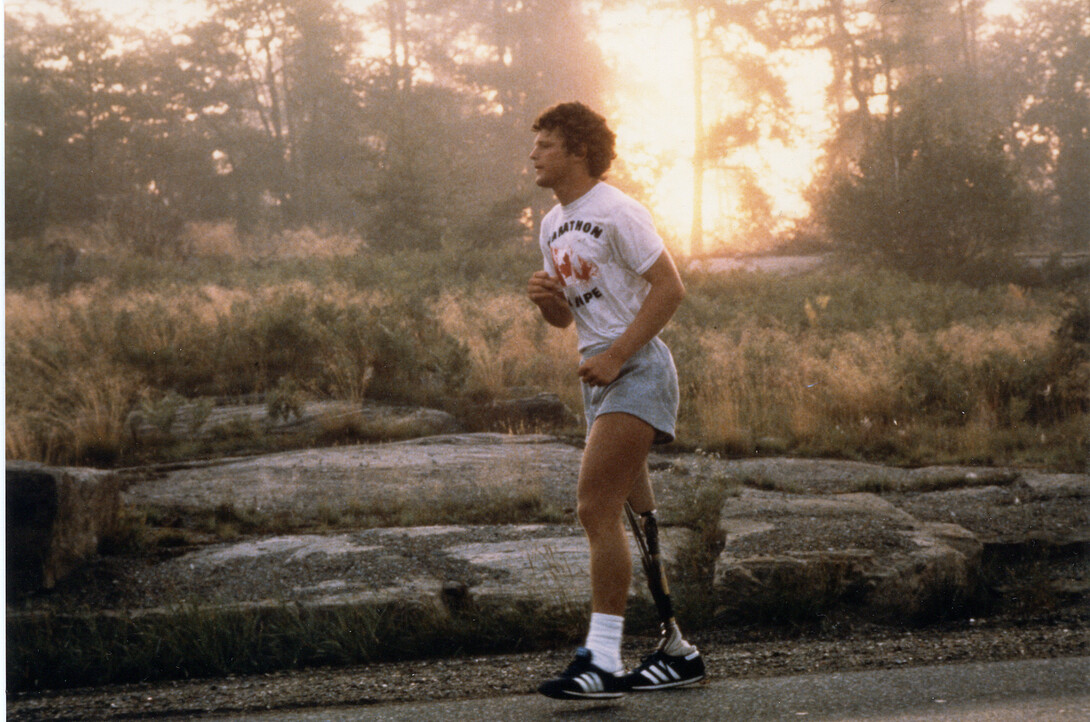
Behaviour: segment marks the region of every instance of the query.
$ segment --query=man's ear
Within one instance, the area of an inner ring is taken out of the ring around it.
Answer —
[[[584,143],[579,145],[578,151],[575,155],[575,158],[582,163],[585,170],[588,175],[593,175],[590,169],[589,152],[589,148],[588,144]]]

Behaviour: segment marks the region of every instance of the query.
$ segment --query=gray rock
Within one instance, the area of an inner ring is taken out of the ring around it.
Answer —
[[[120,481],[115,474],[84,468],[58,468],[30,462],[10,461],[6,466],[7,586],[9,593],[53,588],[57,582],[97,552],[101,540],[114,529],[117,523],[120,503]]]
[[[533,396],[507,400],[497,400],[481,410],[481,414],[488,428],[519,432],[534,431],[562,428],[576,423],[576,417],[560,399],[558,395],[550,393],[540,393]]]
[[[127,418],[126,425],[135,440],[146,442],[180,441],[190,439],[224,438],[257,434],[291,434],[318,435],[344,429],[386,438],[406,438],[454,433],[461,430],[457,421],[451,414],[437,409],[396,406],[368,402],[364,403],[338,400],[300,401],[297,408],[270,413],[269,403],[254,398],[192,401],[176,397],[168,397],[157,404],[136,409]]]
[[[936,605],[956,605],[975,594],[982,546],[972,533],[952,523],[922,523],[873,493],[854,493],[834,495],[787,494],[748,489],[726,502],[721,519],[725,545],[715,564],[713,587],[720,613],[748,618],[792,619],[817,616],[847,609],[884,619],[894,617],[910,618],[934,612]]]
[[[540,602],[540,609],[586,610],[586,543],[573,512],[581,449],[548,435],[469,433],[386,443],[301,450],[129,473],[123,500],[129,506],[192,522],[193,529],[224,508],[270,528],[246,540],[188,548],[148,561],[110,560],[119,579],[107,589],[68,589],[73,606],[168,607],[179,599],[215,599],[242,603],[383,604],[424,597],[449,610],[475,604],[490,608]],[[854,462],[791,459],[725,460],[700,454],[654,455],[652,465],[670,577],[710,591],[726,622],[745,616],[794,618],[846,611],[877,619],[927,618],[955,606],[977,591],[981,575],[994,574],[988,548],[1050,538],[1074,554],[1087,537],[1090,477],[954,467],[908,470]],[[500,526],[486,520],[455,526],[460,510],[499,509],[505,519],[528,503],[555,513],[549,523]],[[685,529],[710,500],[707,512],[719,519],[720,535],[712,540]],[[400,529],[351,528],[376,510],[387,512]],[[647,602],[637,562],[633,599]],[[724,498],[703,492],[726,484],[731,490]],[[1073,576],[1066,560],[1057,579],[1057,585]]]
[[[869,589],[863,600],[870,613],[884,619],[916,619],[942,615],[945,610],[954,611],[977,594],[980,580],[980,563],[983,545],[972,533],[954,524],[933,523],[923,525],[906,535],[913,545],[906,553],[891,555],[885,562],[886,568],[866,579]]]
[[[987,544],[1010,544],[1032,539],[1043,546],[1058,546],[1090,543],[1090,489],[1086,475],[1072,474],[1049,475],[1029,472],[1009,483],[947,488],[934,491],[908,492],[890,495],[891,502],[921,521],[954,523],[967,529]],[[982,472],[979,478],[987,480],[988,476]]]
[[[495,433],[436,436],[397,442],[300,450],[177,468],[152,475],[131,485],[125,490],[124,503],[143,508],[160,508],[196,514],[226,506],[248,515],[290,514],[297,521],[319,518],[330,510],[407,508],[422,510],[447,504],[455,507],[478,499],[482,504],[491,499],[540,496],[545,504],[559,505],[573,502],[581,451],[543,435],[511,435]]]

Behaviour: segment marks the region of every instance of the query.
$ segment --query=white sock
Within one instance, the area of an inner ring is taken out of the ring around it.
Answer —
[[[595,665],[608,672],[617,673],[623,671],[620,649],[623,632],[624,617],[599,613],[592,613],[588,632],[584,646],[592,652],[592,660]]]
[[[663,651],[672,656],[686,656],[697,648],[685,640],[676,624],[671,624],[668,629],[664,630],[664,635],[660,647]]]

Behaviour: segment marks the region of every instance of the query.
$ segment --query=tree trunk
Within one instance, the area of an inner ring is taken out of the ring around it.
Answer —
[[[690,254],[694,256],[702,255],[704,251],[703,230],[703,188],[705,169],[705,144],[703,122],[703,83],[702,48],[699,19],[699,3],[693,3],[689,5],[690,26],[693,54],[694,129],[693,180],[693,213],[690,240]]]

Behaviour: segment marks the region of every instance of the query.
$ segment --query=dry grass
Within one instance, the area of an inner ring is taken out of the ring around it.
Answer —
[[[296,299],[309,308],[321,305],[348,313],[377,307],[376,294],[355,292],[343,287],[316,288],[308,282],[299,281],[255,291],[209,285],[148,290],[119,291],[104,281],[79,287],[57,298],[40,286],[6,293],[7,457],[66,462],[83,459],[99,461],[115,458],[127,441],[124,422],[139,400],[154,399],[174,390],[170,382],[204,383],[203,392],[229,394],[231,390],[268,391],[277,379],[256,386],[228,376],[266,367],[268,351],[249,343],[230,344],[227,338],[243,320]],[[374,373],[365,349],[343,338],[331,338],[319,356],[324,394],[348,400],[362,400]],[[269,334],[271,344],[277,341],[274,328]],[[294,340],[285,334],[284,343]]]
[[[884,325],[864,330],[833,333],[795,332],[750,321],[734,328],[707,333],[699,338],[701,365],[697,368],[687,432],[707,447],[745,455],[765,446],[831,455],[879,455],[903,461],[1011,461],[1023,451],[1028,459],[1048,459],[1057,437],[1043,432],[1031,415],[1035,398],[1048,390],[1047,376],[1040,369],[1055,347],[1049,316],[1038,322],[955,324],[932,333]]]
[[[305,228],[294,230],[287,230],[267,236],[239,233],[234,223],[224,222],[193,222],[186,225],[181,241],[193,256],[214,258],[251,259],[330,258],[348,256],[358,253],[365,243],[358,236],[324,229]]]
[[[823,433],[830,425],[859,424],[895,418],[898,401],[895,359],[900,347],[887,329],[867,334],[846,333],[832,341],[821,337],[791,334],[784,330],[751,325],[733,334],[713,333],[701,339],[705,362],[698,381],[698,422],[712,444],[720,441],[729,447],[753,442],[754,437],[784,435],[807,439]]]
[[[464,262],[464,248],[439,251],[440,257],[368,253],[349,237],[303,229],[259,242],[222,225],[191,226],[193,253],[216,261],[149,262],[119,248],[98,230],[51,230],[52,237],[87,250],[86,273],[61,292],[48,282],[50,260],[38,258],[46,238],[11,254],[6,299],[7,457],[68,463],[112,461],[127,450],[125,420],[132,409],[175,394],[188,398],[270,392],[287,383],[308,398],[386,398],[411,403],[478,402],[542,391],[556,393],[576,413],[582,407],[574,372],[578,362],[574,329],[559,331],[546,325],[523,295],[524,268],[536,268],[536,248],[517,248]],[[1059,295],[1007,286],[983,291],[917,284],[891,275],[877,278],[831,274],[788,279],[755,275],[691,279],[689,300],[667,333],[684,384],[679,436],[686,444],[741,454],[759,451],[875,458],[910,463],[943,460],[1045,463],[1076,470],[1086,463],[1085,392],[1075,381],[1090,374],[1080,355],[1058,351]],[[458,275],[490,263],[478,276]]]
[[[521,294],[511,292],[497,295],[484,291],[459,291],[443,294],[435,303],[436,316],[443,329],[466,345],[471,363],[467,381],[467,389],[471,395],[489,398],[503,398],[513,389],[543,388],[556,391],[570,407],[577,408],[581,403],[574,374],[579,362],[574,327],[560,331],[544,324],[530,302]]]

